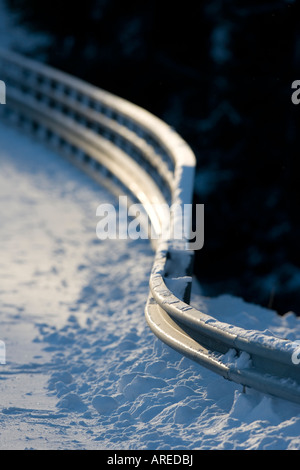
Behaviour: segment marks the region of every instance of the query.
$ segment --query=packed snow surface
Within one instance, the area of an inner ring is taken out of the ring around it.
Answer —
[[[148,282],[153,260],[153,252],[147,240],[99,240],[96,235],[96,209],[100,203],[117,203],[112,195],[62,158],[24,135],[1,124],[0,129],[0,233],[1,247],[0,270],[0,338],[6,344],[6,364],[0,364],[0,449],[190,449],[300,449],[300,406],[247,389],[245,394],[240,386],[225,380],[177,353],[157,339],[146,324],[144,310],[148,294]],[[203,312],[239,327],[270,331],[275,335],[296,340],[300,337],[299,319],[291,312],[280,318],[274,312],[227,295],[206,299],[195,287],[191,303]],[[247,364],[248,356],[240,359]],[[234,360],[228,352],[228,361]]]

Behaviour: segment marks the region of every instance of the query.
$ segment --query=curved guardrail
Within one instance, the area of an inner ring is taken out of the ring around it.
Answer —
[[[181,137],[166,124],[145,110],[129,102],[59,71],[9,51],[0,50],[0,63],[1,79],[6,82],[7,104],[0,107],[1,116],[8,122],[33,135],[65,156],[101,183],[117,194],[130,194],[133,200],[143,203],[156,234],[155,255],[150,281],[150,292],[145,311],[146,319],[153,332],[167,344],[193,360],[230,380],[300,404],[300,366],[292,358],[298,346],[294,342],[274,337],[258,331],[249,331],[219,321],[189,305],[193,257],[193,252],[188,250],[186,240],[165,239],[161,236],[166,217],[165,207],[176,204],[182,207],[191,203],[192,199],[195,162],[194,154]],[[170,221],[173,228],[179,222],[175,217]],[[193,215],[189,212],[186,217],[191,221]]]

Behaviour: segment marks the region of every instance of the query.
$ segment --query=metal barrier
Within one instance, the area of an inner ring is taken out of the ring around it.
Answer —
[[[101,183],[117,194],[130,194],[133,200],[143,204],[156,234],[155,255],[150,281],[150,292],[145,311],[146,319],[153,332],[167,344],[193,360],[228,379],[263,392],[300,403],[300,366],[294,363],[295,343],[256,331],[249,331],[219,321],[197,310],[189,304],[192,275],[193,252],[187,248],[187,240],[165,239],[161,237],[166,215],[165,208],[174,204],[183,207],[192,203],[195,158],[193,152],[180,136],[166,124],[142,108],[71,76],[9,51],[0,50],[0,74],[6,85],[7,104],[0,107],[1,116],[7,122],[33,135],[62,154]],[[224,356],[229,350],[233,350],[232,360],[229,364]],[[175,217],[171,221],[171,230],[178,222]],[[191,211],[187,216],[190,222],[192,218]]]

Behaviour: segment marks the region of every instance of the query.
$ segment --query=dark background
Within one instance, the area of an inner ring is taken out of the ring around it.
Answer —
[[[18,22],[33,32],[51,35],[51,46],[33,50],[24,43],[22,51],[38,58],[42,57],[50,64],[75,75],[125,98],[149,110],[174,127],[191,146],[197,156],[197,175],[195,183],[195,202],[205,204],[205,243],[203,249],[196,253],[195,272],[206,295],[231,293],[283,313],[293,310],[300,315],[299,184],[299,128],[300,108],[291,103],[292,82],[300,78],[300,7],[297,1],[264,1],[218,0],[174,3],[149,0],[86,0],[82,2],[47,0],[6,0],[6,4],[18,14]]]

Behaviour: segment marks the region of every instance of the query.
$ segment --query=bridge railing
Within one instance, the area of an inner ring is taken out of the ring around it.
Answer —
[[[168,215],[165,209],[175,205],[182,208],[191,206],[195,165],[195,156],[185,141],[165,123],[145,110],[125,100],[76,78],[30,59],[6,50],[0,50],[0,78],[5,82],[7,95],[6,105],[0,107],[0,112],[3,119],[34,136],[64,155],[102,184],[106,185],[117,194],[130,194],[133,200],[141,202],[144,206],[156,235],[154,242],[155,256],[149,283],[150,292],[145,311],[147,322],[154,333],[166,343],[183,354],[228,379],[247,386],[300,403],[300,368],[291,360],[295,349],[294,343],[255,331],[249,331],[222,322],[190,306],[190,292],[192,276],[193,253],[187,239],[166,238],[161,236]],[[176,233],[176,225],[183,222],[175,216],[169,220],[169,233]],[[234,349],[235,360],[228,364],[223,355]],[[186,217],[190,226],[193,213],[189,210]],[[249,361],[238,361],[243,354]]]

